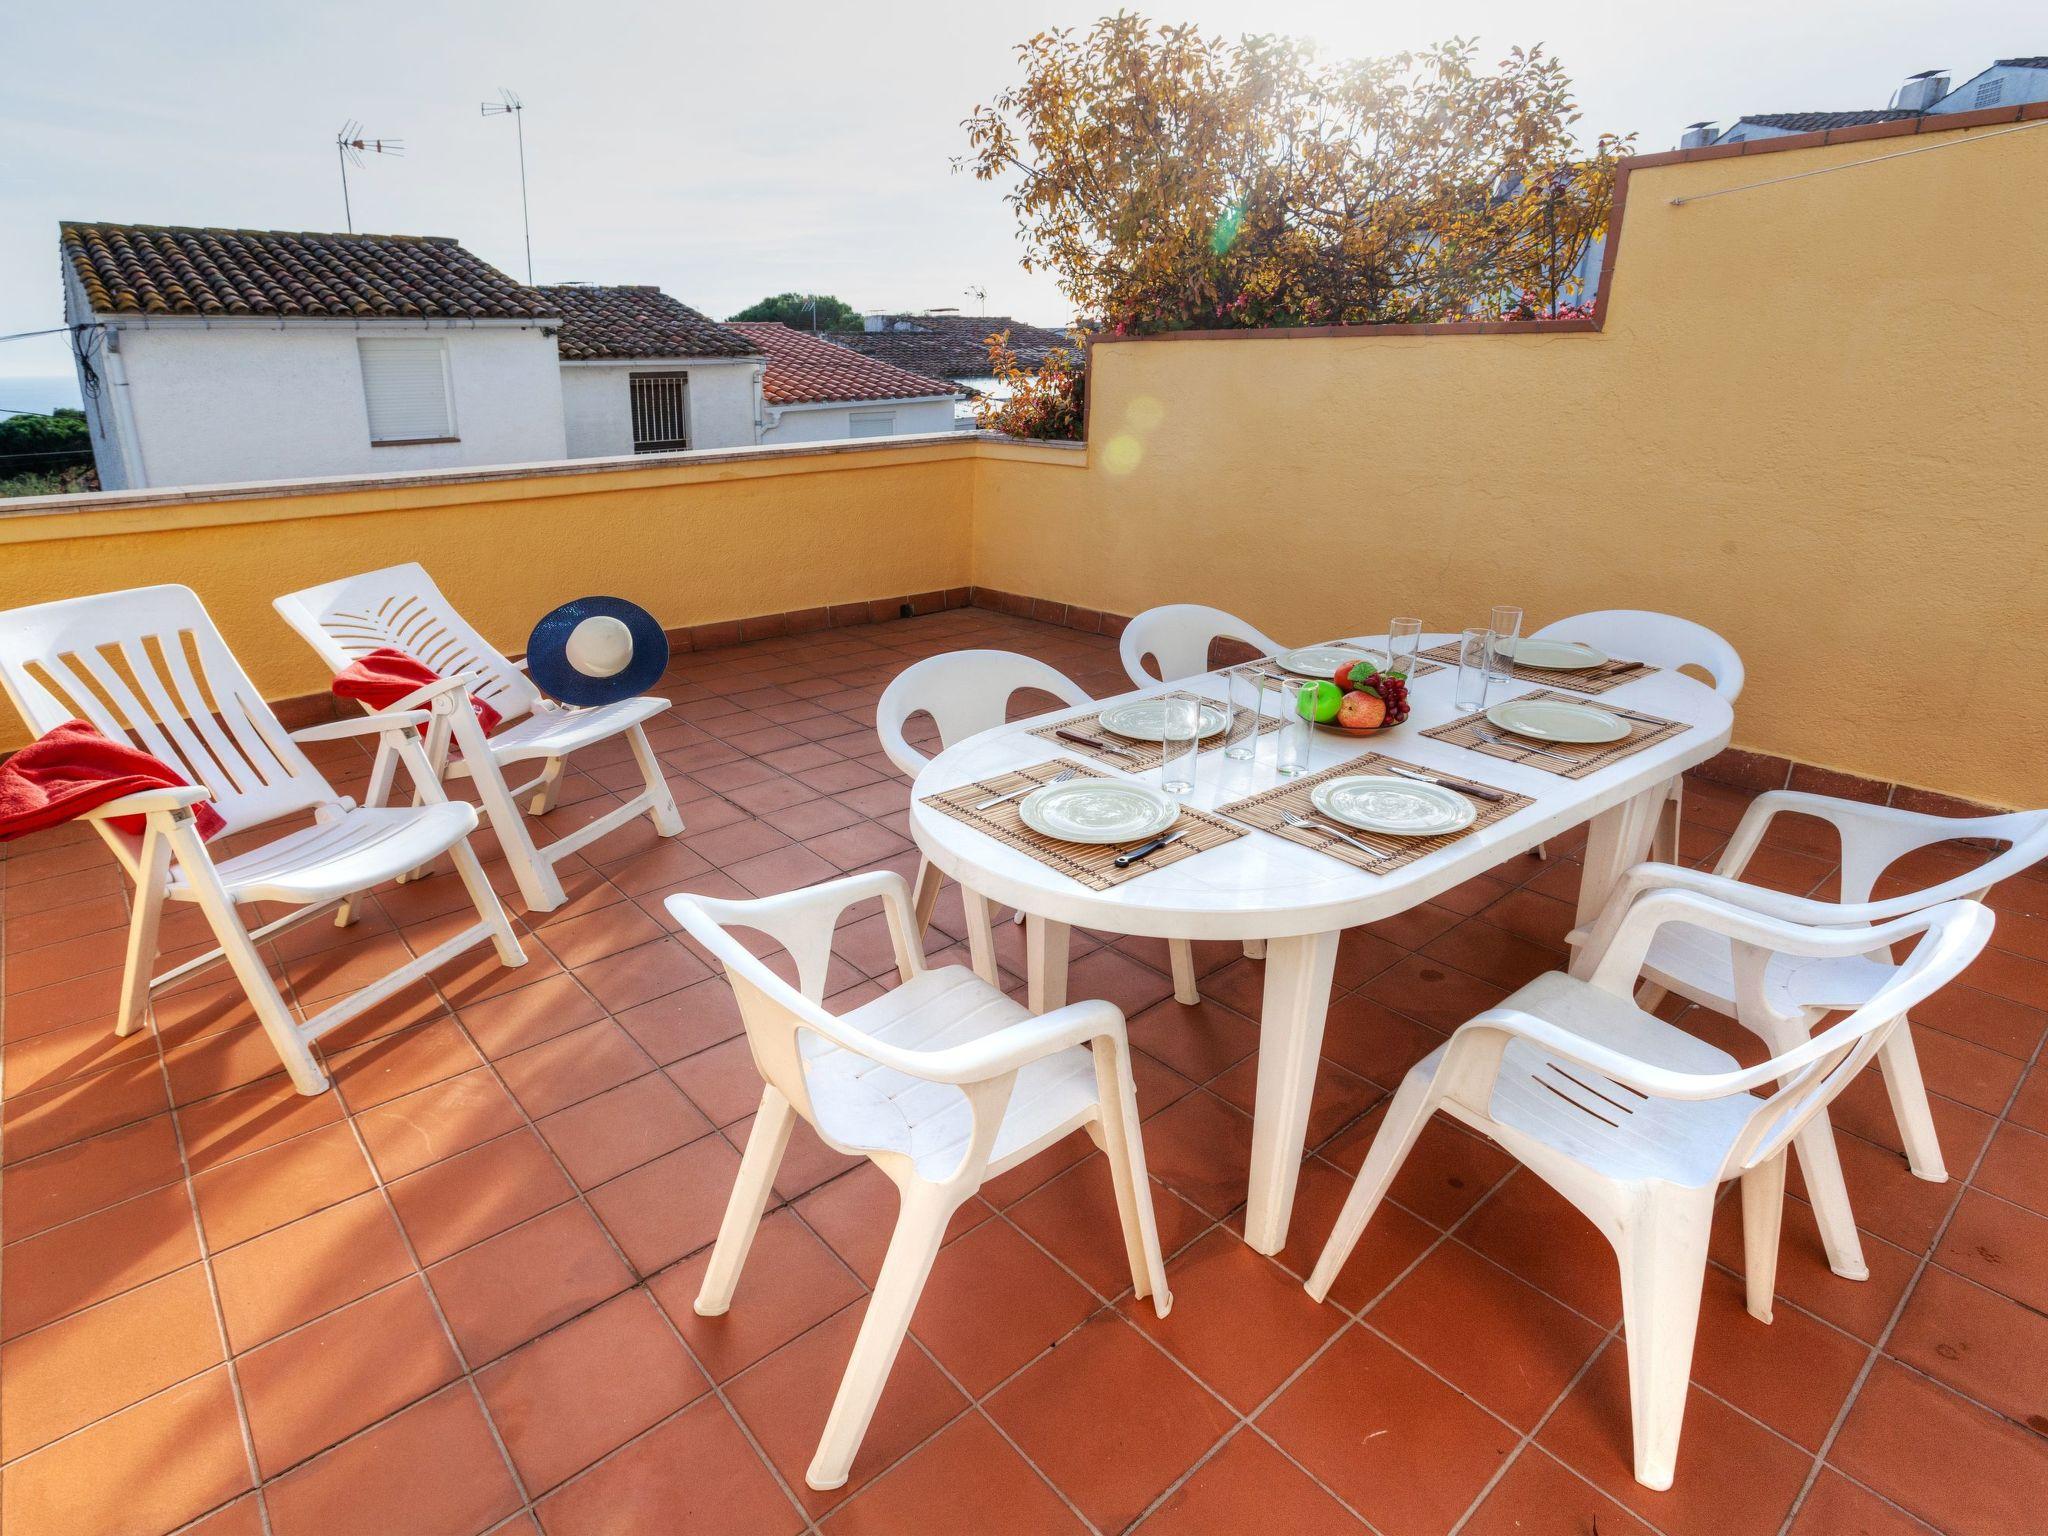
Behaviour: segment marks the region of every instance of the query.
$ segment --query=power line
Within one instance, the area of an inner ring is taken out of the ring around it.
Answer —
[[[60,326],[50,328],[0,335],[0,342],[65,333],[73,328],[69,326]]]

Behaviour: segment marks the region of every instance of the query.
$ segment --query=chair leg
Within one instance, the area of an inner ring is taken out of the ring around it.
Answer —
[[[140,1023],[148,1003],[153,965],[158,953],[158,933],[170,863],[170,844],[158,827],[151,824],[145,830],[126,948],[123,978],[115,1034],[125,1038]]]
[[[913,895],[913,909],[917,933],[922,937],[927,931],[941,891],[943,876],[928,860],[920,859]]]
[[[1264,960],[1266,953],[1266,939],[1250,939],[1243,941],[1243,951],[1245,958],[1253,960]]]
[[[545,760],[542,772],[527,806],[527,814],[538,817],[550,813],[556,806],[565,767],[565,759],[557,757]]]
[[[765,1086],[760,1104],[694,1308],[700,1316],[721,1316],[727,1311],[771,1193],[794,1123],[794,1110],[787,1098],[773,1086]]]
[[[496,893],[465,835],[450,847],[449,853],[454,866],[480,916],[490,929],[494,946],[502,964],[510,967],[525,965],[528,959]]]
[[[1650,857],[1656,862],[1675,864],[1679,862],[1682,809],[1683,781],[1681,776],[1670,781],[1670,793],[1660,812],[1651,842]]]
[[[849,1361],[805,1481],[814,1490],[828,1491],[844,1485],[878,1403],[958,1199],[949,1189],[914,1181],[903,1192],[898,1219]]]
[[[1823,1108],[1795,1135],[1794,1144],[1830,1268],[1837,1276],[1858,1281],[1867,1279],[1869,1272],[1864,1258],[1828,1113]]]
[[[629,743],[652,800],[651,811],[653,824],[658,834],[665,837],[677,837],[684,829],[684,823],[664,774],[641,725],[634,725],[628,733]]]
[[[1109,1164],[1136,1297],[1152,1297],[1156,1316],[1164,1318],[1171,1310],[1172,1296],[1167,1287],[1152,1195],[1146,1170],[1134,1086],[1123,1049],[1114,1042],[1100,1039],[1092,1043],[1101,1119],[1089,1129],[1099,1129],[1102,1146]]]
[[[520,895],[530,911],[546,912],[555,910],[566,903],[566,894],[552,864],[538,848],[512,795],[500,766],[486,755],[473,765],[472,774],[484,812],[513,873]]]
[[[1317,1302],[1323,1301],[1433,1112],[1433,1079],[1409,1075],[1397,1091],[1305,1288]]]
[[[1623,1225],[1618,1246],[1629,1374],[1636,1481],[1659,1491],[1671,1487],[1687,1395],[1713,1211],[1713,1190],[1667,1189],[1645,1199],[1636,1221]]]
[[[1191,940],[1172,938],[1169,942],[1169,953],[1175,1000],[1185,1005],[1195,1005],[1201,1001],[1197,983]]]
[[[186,879],[221,948],[223,956],[241,984],[265,1032],[300,1094],[320,1094],[330,1086],[328,1077],[315,1060],[277,986],[188,818],[177,821],[169,837]]]
[[[1879,1052],[1879,1067],[1913,1175],[1930,1182],[1945,1182],[1948,1178],[1911,1032],[1911,1020],[1901,1017]]]
[[[963,883],[961,889],[972,968],[980,979],[989,985],[1001,987],[995,956],[992,914],[988,900]]]
[[[1772,1322],[1776,1266],[1778,1261],[1788,1154],[1783,1148],[1774,1157],[1747,1170],[1741,1177],[1740,1192],[1743,1228],[1746,1305],[1749,1313],[1763,1323]]]

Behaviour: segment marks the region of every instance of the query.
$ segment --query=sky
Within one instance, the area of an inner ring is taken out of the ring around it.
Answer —
[[[1019,76],[1014,45],[1044,27],[1084,27],[1112,4],[785,0],[778,5],[518,0],[351,0],[347,5],[80,0],[0,10],[0,335],[62,324],[55,229],[60,218],[315,231],[345,227],[333,137],[345,120],[405,142],[405,154],[349,173],[357,230],[453,236],[504,271],[525,276],[514,126],[477,110],[502,85],[523,96],[535,280],[650,283],[717,317],[786,288],[834,293],[859,309],[958,308],[1060,325],[1071,311],[1052,281],[1020,269],[1014,219],[997,189],[951,167],[965,146],[960,120]],[[1329,58],[1385,54],[1459,35],[1477,38],[1484,59],[1542,42],[1576,79],[1584,135],[1635,132],[1642,150],[1669,149],[1689,121],[1755,112],[1880,107],[1907,73],[1944,66],[1960,81],[1998,56],[2048,53],[2048,23],[2036,0],[1726,0],[1680,7],[1570,0],[1440,0],[1421,6],[1355,0],[1163,0],[1130,8],[1231,36],[1263,30],[1308,38]],[[0,342],[0,407],[75,401],[64,337]]]

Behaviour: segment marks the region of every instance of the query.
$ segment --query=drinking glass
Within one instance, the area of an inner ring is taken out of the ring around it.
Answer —
[[[1194,790],[1200,743],[1203,705],[1208,702],[1200,696],[1189,692],[1177,692],[1162,696],[1161,787],[1170,794],[1185,796]]]
[[[1489,625],[1491,634],[1490,647],[1491,657],[1490,664],[1494,675],[1502,684],[1512,684],[1515,680],[1513,672],[1513,660],[1523,620],[1523,612],[1519,607],[1496,605],[1491,610]]]
[[[1262,710],[1266,691],[1256,669],[1250,665],[1229,669],[1226,676],[1231,721],[1226,736],[1225,757],[1238,762],[1255,757],[1263,717]]]
[[[1393,618],[1389,623],[1387,646],[1387,671],[1405,678],[1412,677],[1415,667],[1423,621],[1419,618]]]
[[[1486,707],[1492,659],[1493,631],[1486,628],[1466,628],[1461,631],[1458,647],[1458,669],[1454,699],[1455,708],[1462,712],[1482,710]]]
[[[1294,777],[1310,771],[1314,726],[1308,715],[1303,712],[1303,699],[1313,695],[1320,685],[1317,679],[1287,677],[1275,681],[1277,696],[1274,703],[1282,723],[1276,734],[1276,768],[1281,777]]]

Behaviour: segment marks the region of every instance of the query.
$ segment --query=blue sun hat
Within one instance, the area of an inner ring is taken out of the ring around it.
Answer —
[[[651,614],[634,603],[612,596],[589,596],[564,604],[543,617],[534,627],[527,646],[527,675],[544,694],[562,703],[579,707],[595,707],[644,694],[658,681],[668,664],[670,652],[666,634]]]

